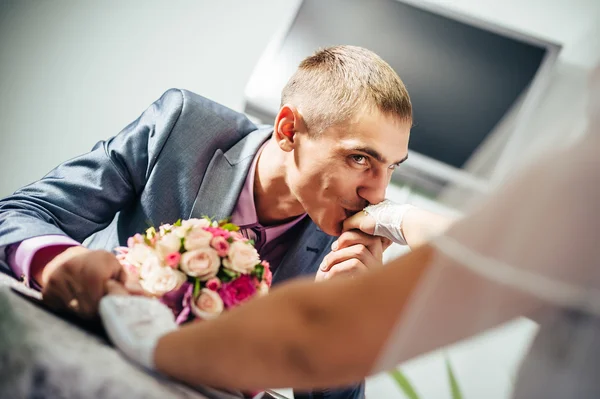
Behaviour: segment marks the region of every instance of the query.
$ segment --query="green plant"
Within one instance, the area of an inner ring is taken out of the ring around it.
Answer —
[[[400,389],[408,399],[420,399],[420,398],[411,382],[401,370],[395,369],[389,372],[390,376],[394,379]],[[450,387],[451,397],[453,399],[463,399],[463,396],[449,359],[446,355],[445,357],[446,373]]]

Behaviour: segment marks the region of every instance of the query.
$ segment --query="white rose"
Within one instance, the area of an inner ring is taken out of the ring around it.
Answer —
[[[250,273],[256,265],[260,263],[259,254],[253,246],[243,241],[234,241],[230,246],[227,258],[223,259],[223,263],[228,269],[245,274]]]
[[[156,250],[162,258],[163,259],[168,255],[174,252],[179,252],[181,245],[181,238],[176,235],[177,234],[169,233],[168,234],[160,238],[156,245]]]
[[[125,261],[135,266],[140,267],[144,262],[148,258],[156,254],[154,252],[151,248],[144,244],[137,243],[128,252],[125,257]]]
[[[212,319],[220,315],[224,309],[224,305],[222,300],[218,293],[204,287],[200,292],[199,298],[192,302],[191,311],[198,317],[204,320]]]
[[[160,267],[149,269],[147,275],[139,282],[144,290],[152,295],[161,296],[171,291],[178,289],[186,280],[186,276],[182,273],[169,267]]]
[[[169,224],[164,224],[160,226],[159,227],[159,235],[163,236],[170,233],[169,232],[173,230],[173,225]]]
[[[209,247],[183,253],[181,257],[180,264],[181,269],[188,275],[194,277],[198,277],[200,280],[205,281],[216,276],[220,266],[220,258],[216,250]]]
[[[181,223],[181,227],[188,229],[195,227],[201,228],[210,227],[210,223],[207,219],[203,219],[193,218],[191,219],[183,220]]]
[[[198,226],[194,226],[186,235],[184,241],[184,246],[187,251],[190,251],[202,248],[210,247],[210,242],[213,237],[213,235],[202,227]]]
[[[146,254],[146,257],[143,261],[140,267],[140,276],[143,280],[149,278],[155,274],[162,268],[164,267],[162,261],[158,255],[154,251],[150,251],[150,252]]]

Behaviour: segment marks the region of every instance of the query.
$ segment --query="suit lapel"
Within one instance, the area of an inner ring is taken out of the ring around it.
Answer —
[[[335,238],[323,233],[308,217],[297,227],[300,231],[297,237],[284,258],[281,263],[274,272],[273,279],[274,285],[289,279],[304,275],[314,275],[323,257],[329,252],[330,246]]]
[[[220,149],[216,150],[207,168],[193,205],[189,218],[198,218],[205,216],[221,219],[231,216],[236,205],[240,193],[253,160],[256,154],[262,145],[272,134],[272,126],[252,132],[237,143],[225,153]],[[297,237],[280,264],[274,272],[273,280],[275,284],[305,274],[314,274],[334,239],[323,232],[307,217],[303,222],[294,227],[298,232]]]
[[[216,150],[206,170],[201,184],[197,194],[189,218],[197,218],[207,216],[219,219],[230,217],[234,209],[254,157],[262,145],[270,136],[272,132],[272,127],[257,130],[243,138],[225,153],[220,149]]]

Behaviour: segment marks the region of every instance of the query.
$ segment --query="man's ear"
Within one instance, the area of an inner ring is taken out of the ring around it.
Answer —
[[[297,134],[304,132],[304,124],[302,116],[298,109],[292,105],[286,104],[281,107],[275,120],[274,129],[274,135],[279,146],[284,151],[288,152],[294,149],[297,138]]]

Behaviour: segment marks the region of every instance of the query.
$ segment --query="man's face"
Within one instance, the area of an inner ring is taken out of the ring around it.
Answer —
[[[347,217],[362,209],[367,205],[381,202],[385,197],[385,192],[393,171],[398,164],[405,160],[408,154],[408,143],[411,124],[407,121],[400,121],[396,118],[383,115],[376,111],[360,114],[347,124],[334,126],[315,136],[304,134],[296,135],[296,140],[288,183],[292,192],[302,205],[313,221],[326,233],[332,235],[340,235],[342,231],[342,223]]]

